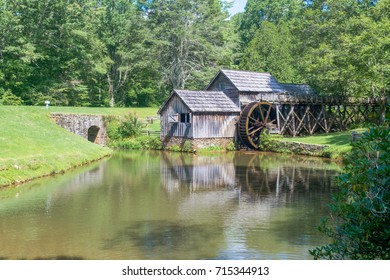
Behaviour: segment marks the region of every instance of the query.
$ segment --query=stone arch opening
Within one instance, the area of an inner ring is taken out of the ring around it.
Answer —
[[[97,126],[91,126],[88,130],[88,141],[95,143],[98,143],[98,137],[97,137],[100,130],[101,129]]]

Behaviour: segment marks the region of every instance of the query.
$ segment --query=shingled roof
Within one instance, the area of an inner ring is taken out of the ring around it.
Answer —
[[[309,85],[303,84],[281,84],[289,93],[296,94],[307,95],[314,94],[315,92]]]
[[[223,113],[227,112],[240,112],[240,108],[234,104],[232,100],[225,95],[222,91],[200,91],[178,90],[174,90],[171,96],[177,94],[180,99],[185,103],[192,112],[219,112]],[[167,102],[163,105],[159,111],[160,112],[170,100],[170,97]]]
[[[240,92],[247,92],[270,93],[281,93],[286,92],[286,89],[280,84],[277,81],[271,74],[267,73],[253,72],[249,71],[231,70],[221,69],[213,79],[209,85],[211,85],[217,77],[221,74],[225,75]]]

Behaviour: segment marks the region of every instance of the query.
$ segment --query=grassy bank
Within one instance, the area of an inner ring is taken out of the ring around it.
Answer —
[[[73,167],[82,165],[109,155],[111,150],[91,143],[61,128],[49,120],[49,111],[54,109],[47,110],[41,107],[24,107],[0,106],[0,186],[18,183],[30,180],[39,177],[57,173],[61,173]]]
[[[24,182],[42,176],[63,172],[73,167],[82,165],[110,154],[111,150],[91,143],[55,125],[49,118],[49,112],[88,114],[119,115],[124,115],[130,112],[143,120],[147,118],[156,116],[157,108],[86,108],[64,107],[51,107],[47,110],[43,107],[22,107],[0,106],[0,186]],[[325,145],[329,146],[320,156],[339,158],[350,151],[350,131],[344,132],[292,138],[277,138],[284,141],[291,141],[304,143]],[[158,136],[151,137],[143,135],[135,138],[125,139],[111,143],[114,148],[125,149],[162,149],[162,144]],[[158,120],[148,126],[148,129],[155,130],[161,129]],[[207,151],[213,152],[226,149],[221,147],[211,147]],[[363,133],[363,129],[356,130]]]
[[[360,128],[346,131],[326,134],[319,134],[310,136],[289,138],[282,138],[278,137],[274,140],[278,141],[303,143],[305,144],[322,145],[327,146],[318,156],[330,158],[341,158],[345,155],[351,151],[351,132],[355,131],[358,133],[363,133],[367,129]]]
[[[157,116],[157,112],[158,108],[144,107],[146,108],[112,108],[90,107],[62,107],[50,106],[47,111],[55,113],[66,113],[85,114],[89,114],[112,115],[124,115],[130,112],[134,114],[138,117],[142,119],[152,116]],[[23,107],[27,110],[33,110],[38,107]]]

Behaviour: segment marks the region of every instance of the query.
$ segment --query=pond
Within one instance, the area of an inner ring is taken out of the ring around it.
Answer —
[[[334,191],[333,180],[339,169],[336,163],[316,158],[253,152],[236,152],[206,155],[157,152],[117,152],[111,158],[62,175],[38,180],[14,188],[0,190],[0,259],[168,259],[311,259],[308,250],[327,242],[317,229],[321,218],[329,214],[327,206]]]

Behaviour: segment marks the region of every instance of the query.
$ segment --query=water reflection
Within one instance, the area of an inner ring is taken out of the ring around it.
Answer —
[[[73,258],[82,259],[296,259],[309,259],[308,250],[323,242],[316,229],[321,216],[326,215],[325,205],[329,200],[332,189],[332,179],[339,168],[336,164],[318,159],[273,154],[253,153],[233,153],[210,155],[192,155],[176,153],[142,152],[122,152],[114,155],[111,159],[89,167],[85,170],[76,170],[72,173],[27,184],[6,192],[0,190],[0,258],[11,259]]]
[[[181,185],[187,188],[192,192],[195,191],[216,189],[220,188],[224,188],[228,186],[233,186],[236,184],[235,177],[235,168],[231,154],[225,154],[217,156],[202,156],[194,155],[190,156],[180,153],[173,154],[171,153],[162,153],[160,166],[161,180],[161,185],[169,192],[179,191]]]

